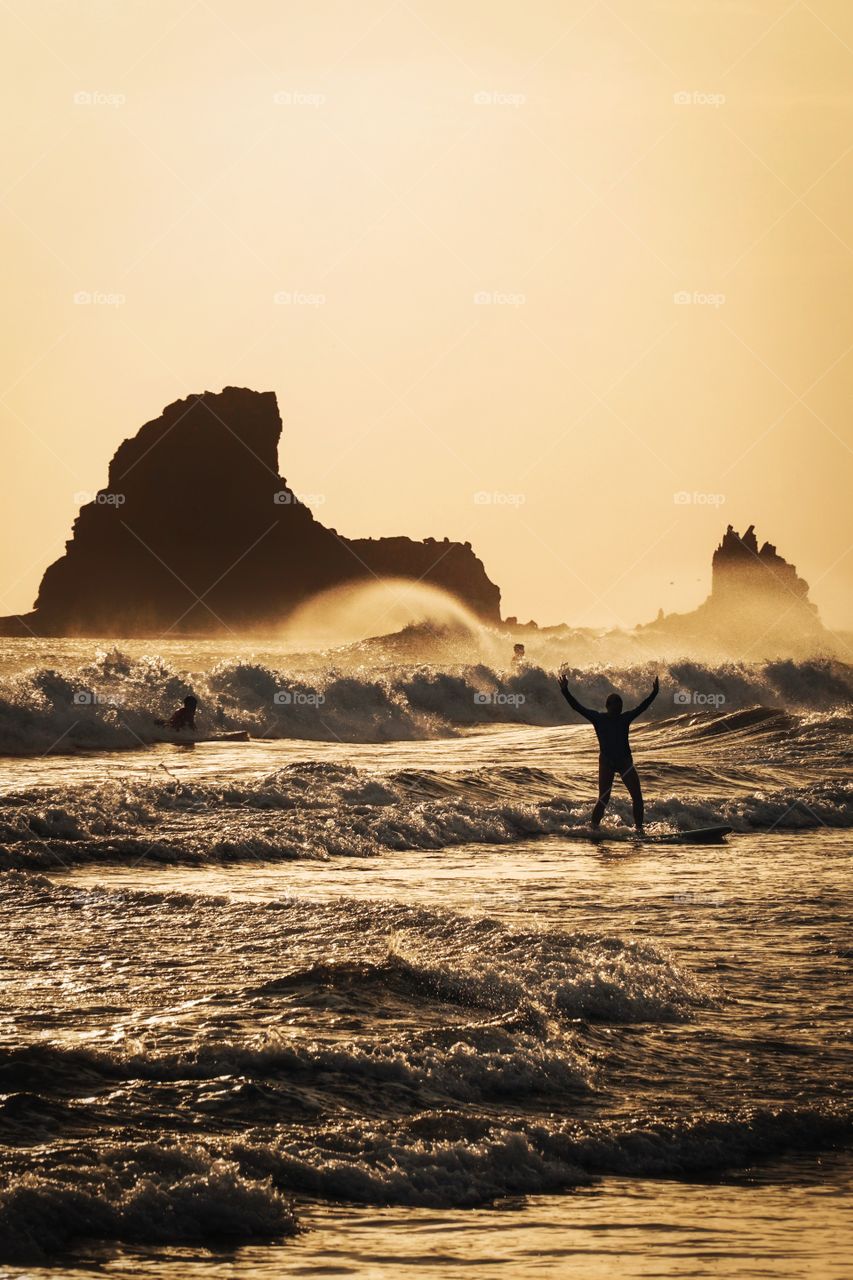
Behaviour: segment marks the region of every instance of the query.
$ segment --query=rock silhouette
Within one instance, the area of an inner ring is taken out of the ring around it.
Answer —
[[[5,634],[132,636],[157,634],[200,635],[275,625],[318,591],[341,584],[389,576],[418,580],[448,590],[486,621],[500,621],[500,593],[468,543],[404,538],[348,539],[319,522],[278,473],[278,446],[282,428],[275,393],[228,387],[220,393],[205,392],[176,402],[119,447],[110,463],[107,486],[81,508],[64,555],[45,571],[33,613],[0,621]]]
[[[733,596],[739,603],[744,590],[749,592],[755,605],[763,601],[773,605],[780,604],[801,603],[814,613],[817,607],[808,600],[808,583],[798,577],[795,567],[778,554],[775,546],[766,541],[759,550],[753,524],[741,536],[728,524],[726,532],[712,559],[712,581],[711,600],[715,606],[726,608]]]
[[[835,644],[818,617],[816,605],[808,599],[808,583],[799,577],[795,567],[779,555],[774,545],[766,541],[760,548],[752,524],[742,536],[730,524],[712,558],[712,580],[710,596],[694,611],[682,614],[659,614],[655,621],[639,629],[645,638],[680,642],[686,650],[724,652],[733,656],[756,659],[766,657],[835,651]]]

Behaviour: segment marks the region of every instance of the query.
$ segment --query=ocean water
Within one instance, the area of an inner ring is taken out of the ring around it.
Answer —
[[[850,1061],[851,670],[839,663],[669,664],[652,718],[635,726],[634,743],[652,833],[725,820],[734,832],[721,846],[640,844],[632,835],[628,797],[616,787],[604,840],[588,839],[596,766],[591,734],[558,699],[552,672],[458,665],[306,663],[208,645],[129,646],[7,641],[0,655],[0,970],[0,1267],[4,1276],[272,1276],[849,1276],[852,1108]],[[248,726],[249,743],[163,741],[151,722],[192,687],[202,699],[204,736]],[[647,691],[649,668],[573,672],[581,697],[598,702],[613,682],[630,698]]]

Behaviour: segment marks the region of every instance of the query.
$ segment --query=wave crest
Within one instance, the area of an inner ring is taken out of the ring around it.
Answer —
[[[130,749],[169,738],[152,724],[191,690],[200,699],[200,731],[206,735],[245,729],[254,736],[325,741],[396,741],[456,734],[472,727],[499,724],[557,726],[572,719],[556,686],[555,673],[533,665],[510,671],[481,664],[447,666],[392,665],[375,670],[309,672],[239,660],[224,661],[190,678],[159,657],[132,658],[115,650],[62,670],[35,668],[0,680],[0,753],[24,755],[91,749]],[[686,660],[651,666],[564,669],[580,699],[601,706],[607,694],[617,687],[628,703],[640,701],[658,673],[664,689],[649,713],[651,718],[738,711],[758,705],[796,713],[849,709],[853,696],[853,668],[828,658],[807,661],[707,664]]]

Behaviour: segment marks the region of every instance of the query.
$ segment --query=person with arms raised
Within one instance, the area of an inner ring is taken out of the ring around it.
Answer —
[[[591,825],[594,830],[598,829],[610,798],[615,775],[619,773],[632,799],[634,823],[638,834],[643,835],[644,804],[640,779],[633,761],[629,738],[629,729],[633,720],[646,711],[659,692],[659,681],[656,676],[651,693],[635,707],[627,711],[623,710],[623,702],[620,694],[612,693],[607,697],[604,711],[593,710],[580,703],[569,690],[567,676],[563,673],[558,681],[561,692],[571,707],[594,726],[599,746],[599,780],[598,797],[591,816]]]

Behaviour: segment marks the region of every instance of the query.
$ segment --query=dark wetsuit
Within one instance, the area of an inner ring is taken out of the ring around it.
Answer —
[[[583,706],[567,689],[566,698],[570,705],[581,715],[591,722],[597,735],[601,757],[613,768],[614,772],[624,773],[633,763],[629,740],[629,728],[632,721],[650,706],[656,695],[652,693],[632,710],[622,712],[617,715],[593,710]]]
[[[595,730],[599,745],[599,796],[592,815],[592,825],[597,826],[610,799],[612,786],[616,773],[620,774],[631,796],[635,821],[638,827],[642,827],[644,808],[639,778],[633,763],[629,740],[629,730],[631,722],[646,710],[657,695],[656,689],[633,709],[616,714],[593,710],[580,703],[566,688],[565,696],[571,707],[589,721]]]
[[[170,718],[166,723],[168,727],[174,730],[195,729],[195,710],[181,706]]]

